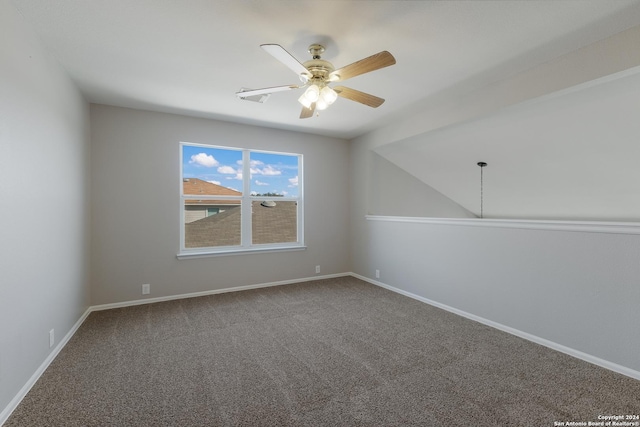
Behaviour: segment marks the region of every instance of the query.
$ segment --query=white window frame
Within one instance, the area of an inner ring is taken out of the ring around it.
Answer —
[[[256,149],[232,147],[185,142],[181,141],[179,145],[179,175],[180,188],[179,193],[180,225],[180,236],[179,251],[177,255],[178,259],[192,258],[249,253],[279,251],[304,250],[304,222],[303,183],[304,179],[302,154]],[[184,195],[183,190],[183,146],[190,146],[238,151],[242,152],[242,196],[230,196],[218,195],[214,196],[196,195]],[[195,248],[185,248],[185,201],[190,199],[233,200],[239,200],[241,204],[241,244],[237,246],[226,246]],[[296,156],[298,160],[298,197],[279,197],[251,196],[250,191],[251,185],[250,156],[251,152],[292,156]],[[291,242],[267,244],[252,244],[252,201],[297,201],[297,242]]]

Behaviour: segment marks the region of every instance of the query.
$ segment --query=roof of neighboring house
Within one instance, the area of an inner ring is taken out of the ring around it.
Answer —
[[[254,201],[252,203],[253,217],[252,226],[253,244],[297,242],[297,203],[293,201],[276,201],[275,206],[270,207],[262,205],[260,201]],[[237,207],[232,207],[221,213],[189,223],[185,225],[185,246],[189,248],[218,246],[229,246],[240,245],[241,209]]]
[[[236,246],[241,244],[241,211],[240,206],[234,206],[221,213],[185,224],[185,247],[192,248],[218,246]]]
[[[241,192],[209,182],[196,178],[183,178],[183,194],[188,195],[219,196],[219,195],[230,196],[242,196]],[[238,201],[232,200],[215,200],[207,199],[199,200],[187,199],[184,204],[193,205],[207,205],[234,204],[238,204]]]

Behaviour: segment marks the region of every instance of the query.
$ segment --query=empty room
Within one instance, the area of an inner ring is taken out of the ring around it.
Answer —
[[[640,0],[475,1],[219,0],[0,0],[0,426],[640,426]]]

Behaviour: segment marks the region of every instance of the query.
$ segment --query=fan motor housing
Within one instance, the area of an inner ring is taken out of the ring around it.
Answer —
[[[303,65],[312,75],[311,80],[317,80],[324,81],[329,78],[329,74],[335,70],[333,64],[328,61],[321,59],[320,55],[325,51],[324,46],[319,44],[313,44],[309,46],[308,51],[312,56],[313,59],[303,63]]]
[[[309,70],[309,71],[315,79],[320,79],[324,80],[328,78],[329,74],[335,70],[335,67],[328,61],[321,59],[313,59],[303,63],[303,66]]]

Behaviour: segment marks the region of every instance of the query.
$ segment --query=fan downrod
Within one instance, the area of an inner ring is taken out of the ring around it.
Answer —
[[[311,44],[308,49],[308,51],[312,56],[313,59],[320,59],[321,53],[322,55],[325,51],[325,47],[323,45],[317,44]]]

